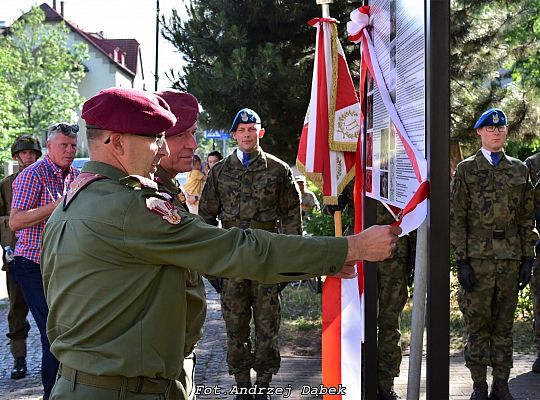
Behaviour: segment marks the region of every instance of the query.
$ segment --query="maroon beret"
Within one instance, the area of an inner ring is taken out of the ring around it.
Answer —
[[[175,126],[166,131],[166,135],[170,136],[182,133],[191,127],[197,121],[199,113],[199,106],[196,97],[188,93],[170,89],[164,91],[156,92],[156,94],[164,99],[168,103],[173,114],[178,118]]]
[[[102,90],[83,104],[82,117],[85,121],[88,128],[97,128],[122,133],[128,133],[138,135],[154,135],[166,131],[176,123],[176,118],[165,101],[160,97],[152,93],[138,90],[114,87]]]

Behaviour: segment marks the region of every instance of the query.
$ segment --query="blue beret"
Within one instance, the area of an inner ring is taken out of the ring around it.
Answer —
[[[85,121],[88,128],[97,128],[122,133],[126,133],[149,136],[165,132],[175,125],[177,119],[164,99],[152,93],[128,88],[115,87],[102,90],[84,103],[82,110],[82,117]]]
[[[507,117],[505,113],[501,110],[496,108],[492,108],[483,113],[475,124],[474,129],[480,128],[484,126],[494,126],[507,125]]]
[[[260,124],[261,120],[259,116],[256,112],[251,109],[247,108],[243,108],[237,113],[234,119],[231,127],[230,132],[234,132],[240,123],[246,123],[244,124],[253,123]]]

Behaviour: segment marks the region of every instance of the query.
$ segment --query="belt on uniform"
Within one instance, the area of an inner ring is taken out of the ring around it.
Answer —
[[[474,236],[482,238],[491,239],[504,239],[509,238],[518,234],[518,228],[515,224],[507,227],[503,229],[487,229],[475,227],[471,227],[468,229],[468,233]]]
[[[227,229],[229,228],[236,227],[240,228],[244,230],[249,228],[254,229],[259,229],[269,231],[275,231],[276,225],[276,221],[266,221],[262,222],[258,221],[222,221],[223,228]]]
[[[75,376],[75,383],[87,385],[106,389],[117,390],[121,390],[124,386],[128,392],[147,394],[164,394],[167,390],[171,381],[167,379],[140,377],[133,377],[129,378],[121,376],[98,376],[79,371],[62,364],[59,371],[60,375],[71,382]]]

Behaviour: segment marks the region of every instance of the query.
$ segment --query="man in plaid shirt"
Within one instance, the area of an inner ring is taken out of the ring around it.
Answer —
[[[54,383],[59,363],[49,350],[50,346],[46,332],[46,325],[48,309],[44,293],[40,265],[40,249],[43,230],[47,219],[52,213],[67,192],[71,183],[79,173],[76,169],[71,166],[76,153],[78,126],[60,122],[49,127],[47,137],[47,155],[41,160],[28,167],[18,175],[13,184],[13,193],[12,208],[9,221],[10,228],[15,231],[18,239],[15,248],[15,258],[12,273],[15,280],[21,287],[26,301],[40,331],[42,347],[42,381],[44,388],[44,400],[48,399]]]

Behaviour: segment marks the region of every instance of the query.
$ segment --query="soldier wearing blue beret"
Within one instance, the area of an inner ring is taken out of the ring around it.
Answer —
[[[487,366],[493,367],[493,382],[489,399],[496,400],[513,399],[507,383],[512,365],[513,347],[512,327],[519,291],[529,283],[534,259],[534,246],[537,236],[534,230],[533,209],[533,190],[528,170],[524,163],[505,154],[503,148],[508,132],[508,119],[502,110],[493,107],[481,115],[474,127],[481,140],[482,147],[477,153],[458,164],[453,176],[451,186],[451,244],[454,249],[457,263],[457,275],[461,287],[458,297],[460,309],[463,314],[468,336],[464,354],[466,365],[470,370],[473,383],[472,399],[488,399]]]
[[[250,108],[242,108],[235,116],[230,129],[233,138],[237,141],[238,147],[233,153],[211,169],[201,197],[199,214],[210,224],[217,225],[217,219],[221,220],[223,227],[255,228],[278,233],[278,220],[280,224],[279,231],[291,235],[302,235],[300,195],[291,170],[287,164],[278,158],[262,150],[259,143],[265,132],[258,114]],[[254,369],[257,373],[255,385],[262,392],[254,396],[255,400],[269,399],[269,395],[265,392],[271,381],[272,375],[277,373],[280,366],[279,336],[281,298],[278,284],[268,285],[252,280],[237,278],[229,278],[222,281],[211,279],[212,284],[221,292],[221,309],[226,325],[228,341],[227,358],[229,370],[239,387],[251,388],[250,370]],[[251,349],[250,322],[252,314],[255,322],[255,348]],[[253,400],[252,395],[239,393],[236,400]]]

